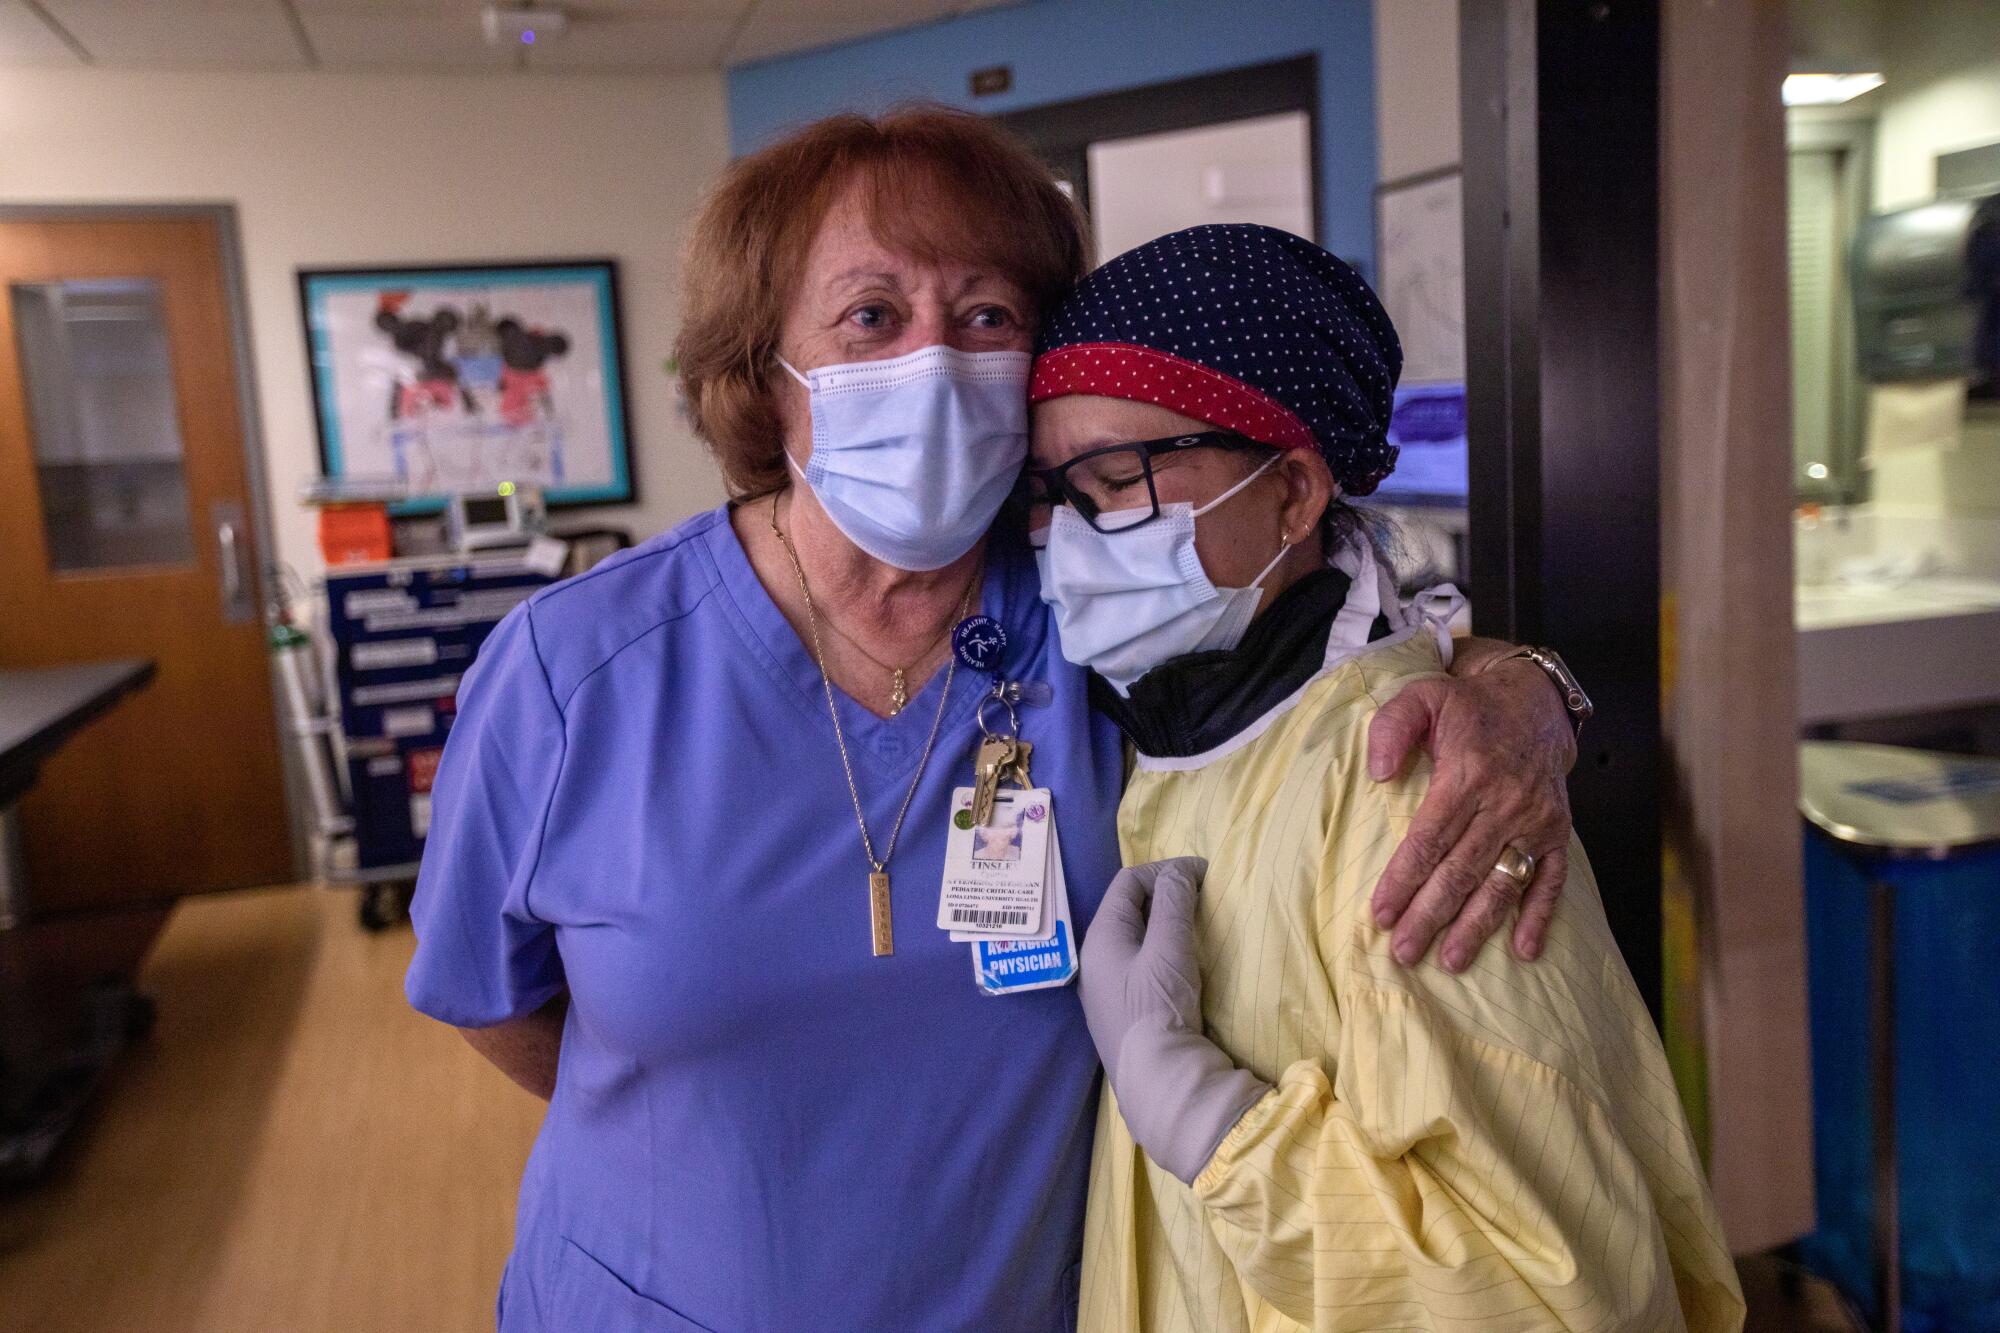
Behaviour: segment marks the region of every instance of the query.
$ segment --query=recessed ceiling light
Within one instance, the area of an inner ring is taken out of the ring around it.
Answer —
[[[1783,82],[1783,101],[1786,106],[1829,105],[1844,103],[1885,84],[1884,76],[1879,72],[1845,73],[1792,73]]]

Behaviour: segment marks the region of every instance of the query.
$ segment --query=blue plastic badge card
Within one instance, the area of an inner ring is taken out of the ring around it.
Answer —
[[[1020,940],[980,940],[970,944],[976,982],[986,994],[1001,995],[1064,986],[1074,978],[1078,969],[1071,912],[1059,849],[1059,837],[1052,822],[1048,842],[1049,871],[1047,878],[1049,900],[1044,906],[1053,910],[1053,932],[1044,938]]]

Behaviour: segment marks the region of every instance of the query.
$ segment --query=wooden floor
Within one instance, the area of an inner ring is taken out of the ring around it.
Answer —
[[[509,1245],[515,1188],[543,1107],[479,1060],[455,1034],[409,1011],[400,989],[413,941],[406,927],[371,936],[356,926],[353,894],[285,888],[191,900],[176,909],[143,979],[161,1007],[157,1033],[122,1063],[92,1122],[48,1181],[26,1194],[0,1195],[0,1329],[44,1333],[449,1333],[491,1330],[496,1282]],[[1834,1333],[1852,1328],[1822,1283],[1787,1292],[1772,1260],[1744,1263],[1750,1333]]]
[[[121,1063],[91,1123],[48,1182],[0,1201],[0,1327],[44,1333],[449,1333],[493,1328],[493,1296],[510,1241],[515,1189],[543,1107],[479,1060],[455,1033],[408,1010],[400,986],[413,943],[407,927],[369,936],[357,926],[353,893],[284,888],[185,901],[176,910],[142,979],[160,1005],[156,1034]]]

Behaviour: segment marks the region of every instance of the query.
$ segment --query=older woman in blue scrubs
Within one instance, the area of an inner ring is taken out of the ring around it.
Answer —
[[[408,996],[551,1104],[522,1182],[514,1249],[500,1287],[499,1326],[510,1333],[681,1330],[1060,1330],[1072,1327],[1098,1064],[1072,986],[993,996],[976,984],[969,949],[935,924],[955,789],[973,786],[983,698],[1012,681],[1033,787],[1048,789],[1075,920],[1082,928],[1118,865],[1119,734],[1087,705],[1084,673],[1062,659],[1024,542],[1000,514],[1025,457],[1027,353],[1036,319],[1086,267],[1078,221],[1043,169],[984,120],[938,109],[826,121],[735,165],[701,214],[687,259],[681,367],[695,421],[720,461],[735,501],[538,595],[503,622],[466,680],[434,794],[432,832],[413,909],[418,937]],[[1461,784],[1441,797],[1378,900],[1413,961],[1446,919],[1445,966],[1497,928],[1520,894],[1482,873],[1507,841],[1544,854],[1568,843],[1560,780],[1572,753],[1558,697],[1530,668],[1444,681],[1403,707],[1381,742],[1388,769],[1423,735]],[[1533,952],[1539,909],[1524,912],[1515,945]],[[1459,670],[1473,673],[1499,655],[1465,652]]]

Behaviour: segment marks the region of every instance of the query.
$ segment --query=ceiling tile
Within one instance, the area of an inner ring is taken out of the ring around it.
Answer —
[[[1023,0],[759,0],[756,9],[761,15],[796,20],[815,18],[835,22],[866,18],[878,18],[902,26],[915,26],[999,6],[1018,4]]]
[[[484,0],[291,0],[296,8],[305,16],[321,13],[343,13],[372,16],[399,15],[467,15],[476,26]]]
[[[82,65],[82,59],[38,16],[17,0],[0,0],[0,65]]]
[[[323,67],[334,69],[373,68],[489,68],[501,70],[513,67],[513,49],[487,43],[476,9],[440,12],[432,10],[380,13],[302,11],[301,19]]]
[[[839,43],[912,25],[909,8],[906,4],[899,13],[847,15],[821,13],[818,17],[767,13],[762,7],[752,15],[725,54],[723,63],[733,65]]]
[[[736,19],[659,19],[611,17],[595,14],[576,18],[559,40],[538,44],[529,54],[529,68],[539,70],[592,71],[640,70],[674,72],[716,68],[720,61],[722,49],[736,25]]]
[[[613,13],[636,17],[691,19],[737,19],[752,7],[756,0],[579,0],[573,4],[565,0],[550,0],[575,15],[589,16]]]
[[[547,0],[541,7],[562,9],[572,18],[580,21],[602,16],[618,16],[638,18],[706,18],[723,19],[739,17],[753,0],[575,0]],[[468,13],[476,24],[488,0],[293,0],[302,13],[331,12],[387,15]],[[508,0],[500,0],[508,7],[521,7]]]
[[[782,19],[792,22],[815,20],[834,26],[870,21],[881,25],[910,25],[930,21],[949,8],[949,0],[759,0],[751,19],[752,24],[761,19]]]
[[[158,0],[43,0],[47,8],[91,53],[96,62],[107,65],[166,65],[245,68],[302,67],[307,62],[283,8],[269,0],[187,0],[169,5]]]
[[[849,41],[1015,0],[577,0],[557,3],[571,18],[569,34],[530,53],[535,69],[684,71],[752,60]],[[306,63],[281,0],[44,0],[50,11],[102,65],[172,65],[223,68],[300,67]],[[486,0],[292,0],[322,65],[333,68],[514,68],[515,50],[486,45],[479,19]],[[79,58],[20,0],[0,0],[0,64],[76,64]]]

